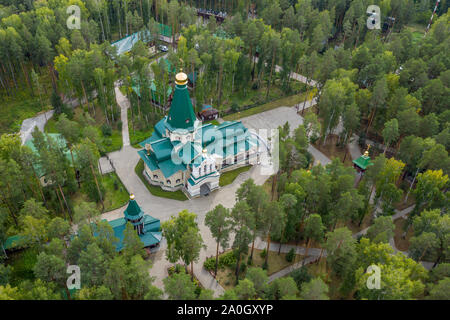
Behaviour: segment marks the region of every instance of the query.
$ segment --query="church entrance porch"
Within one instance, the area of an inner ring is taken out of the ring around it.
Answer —
[[[200,186],[200,195],[203,196],[208,196],[211,191],[211,187],[210,183],[205,183]]]

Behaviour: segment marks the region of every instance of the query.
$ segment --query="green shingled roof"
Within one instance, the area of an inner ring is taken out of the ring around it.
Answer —
[[[175,90],[169,113],[167,122],[171,127],[175,128],[186,129],[193,128],[194,123],[196,119],[192,104],[187,87],[187,85],[175,85]]]
[[[160,231],[160,220],[153,218],[148,215],[144,215],[144,234],[139,235],[139,237],[142,242],[144,247],[146,247],[157,244],[161,241],[162,235]],[[108,222],[112,227],[114,232],[114,236],[119,240],[114,243],[116,247],[116,251],[121,251],[123,248],[124,231],[126,227],[127,220],[124,218],[120,218]]]
[[[355,160],[353,160],[353,163],[363,170],[366,170],[367,167],[374,164],[371,161],[369,156],[361,155],[363,156],[361,156]]]
[[[143,216],[144,213],[140,207],[134,199],[130,199],[128,206],[124,212],[126,218],[130,217],[133,219],[137,219],[137,217]]]

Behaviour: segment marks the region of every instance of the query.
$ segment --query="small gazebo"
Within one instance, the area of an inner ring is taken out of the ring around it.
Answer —
[[[362,156],[354,160],[353,161],[354,167],[357,171],[359,173],[364,173],[369,166],[373,165],[373,162],[372,162],[370,157],[369,154],[370,145],[368,145],[367,149]]]
[[[127,207],[124,212],[124,217],[110,221],[109,222],[114,231],[114,235],[120,240],[116,244],[116,250],[121,251],[123,247],[124,232],[128,221],[132,224],[142,242],[144,247],[149,247],[151,248],[156,246],[160,243],[162,236],[160,229],[160,220],[153,217],[143,212],[135,199],[134,193],[130,195],[130,200]]]

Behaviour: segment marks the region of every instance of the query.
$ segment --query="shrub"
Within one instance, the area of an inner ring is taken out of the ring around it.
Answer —
[[[308,272],[307,268],[304,266],[302,266],[302,267],[293,271],[290,276],[293,278],[296,283],[298,289],[301,290],[301,287],[303,283],[305,283],[309,282],[312,278],[312,277]]]
[[[122,129],[122,121],[118,121],[117,124],[117,128],[120,132]]]
[[[245,272],[247,268],[247,264],[244,262],[242,262],[240,267],[240,271],[241,273],[245,273]]]
[[[265,260],[263,264],[262,263],[262,268],[263,270],[267,270],[268,268],[268,264]]]
[[[236,112],[240,110],[238,109],[240,109],[238,104],[235,102],[233,102],[231,106],[231,108],[232,112]]]
[[[295,255],[295,251],[292,247],[291,250],[287,253],[286,257],[286,261],[291,262],[294,260]]]
[[[214,271],[215,267],[215,257],[211,257],[206,259],[203,266],[206,270],[210,271]]]
[[[222,267],[233,267],[236,263],[237,262],[236,257],[233,251],[230,251],[226,253],[219,256],[219,266]]]
[[[111,146],[112,144],[112,139],[110,138],[104,138],[103,140],[103,144],[106,146]]]
[[[195,292],[196,297],[198,297],[200,294],[202,290],[200,286],[197,285],[194,292]]]
[[[112,134],[112,130],[111,126],[107,125],[109,124],[104,124],[101,126],[101,130],[103,134],[106,138],[106,136],[111,136]]]
[[[177,274],[181,272],[184,272],[184,268],[183,265],[179,264],[177,264],[172,266],[171,265],[168,269],[168,272],[169,276],[173,275],[175,273]]]
[[[262,259],[263,258],[264,260],[265,256],[266,258],[267,252],[265,248],[261,251],[260,255]]]
[[[72,108],[68,106],[65,104],[63,104],[61,110],[62,113],[66,114],[67,118],[71,120],[72,120],[74,115],[73,112]]]

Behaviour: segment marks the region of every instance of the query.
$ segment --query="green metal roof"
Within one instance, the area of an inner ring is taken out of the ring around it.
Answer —
[[[151,171],[160,170],[166,178],[170,177],[174,174],[179,171],[186,171],[186,165],[182,163],[177,164],[172,161],[170,157],[163,161],[157,161],[153,152],[149,157],[144,149],[137,152],[141,158]]]
[[[163,161],[169,159],[171,156],[173,145],[170,140],[169,138],[163,138],[161,139],[151,143],[151,146],[155,155],[157,161]]]
[[[187,87],[187,85],[175,85],[175,90],[169,113],[167,122],[171,127],[175,128],[186,129],[192,129],[196,118],[192,105]]]
[[[166,37],[172,37],[172,28],[170,26],[160,23],[159,26],[159,30],[160,34]]]
[[[130,35],[111,43],[111,45],[117,48],[118,55],[128,52],[133,48],[134,44],[140,40],[146,43],[152,41],[153,37],[148,29],[144,29],[134,33]],[[166,37],[172,37],[172,29],[170,26],[163,24],[158,24],[159,28],[159,33]]]
[[[72,164],[72,156],[69,149],[67,147],[67,143],[65,139],[62,134],[56,133],[47,133],[43,135],[46,140],[48,136],[49,138],[56,143],[57,147],[61,149],[63,153],[67,160]],[[25,142],[25,146],[29,147],[33,153],[38,154],[38,150],[34,144],[34,138],[31,139]],[[41,177],[45,175],[45,173],[41,167],[39,163],[33,163],[33,167],[34,167],[38,176]],[[73,154],[74,159],[76,159],[76,154],[74,151]]]
[[[124,212],[126,218],[127,217],[132,217],[132,219],[135,219],[140,216],[143,216],[144,213],[140,207],[134,199],[130,199],[130,200],[127,207]]]
[[[353,160],[353,163],[363,170],[366,170],[367,167],[374,164],[371,161],[369,156],[361,155],[363,156],[361,156],[355,160]]]
[[[18,247],[19,247],[22,245],[24,238],[23,236],[19,235],[15,235],[7,238],[3,245],[5,250],[12,249]]]
[[[141,41],[145,43],[151,41],[153,37],[151,35],[149,31],[150,30],[145,29],[140,31],[139,31],[132,34],[116,41],[111,43],[111,45],[117,48],[117,54],[120,55],[127,52],[131,51],[136,42]]]
[[[162,235],[160,231],[160,220],[152,217],[148,215],[144,215],[144,234],[138,235],[143,244],[143,247],[147,247],[158,243],[162,240]],[[116,245],[116,251],[121,251],[123,248],[124,231],[126,227],[127,220],[124,218],[120,218],[108,222],[114,230],[114,234],[118,241],[115,245]]]
[[[186,165],[182,163],[180,164],[176,164],[170,159],[169,159],[162,162],[158,163],[158,165],[165,177],[168,178],[172,176],[174,174],[179,171],[185,171],[186,169]]]

